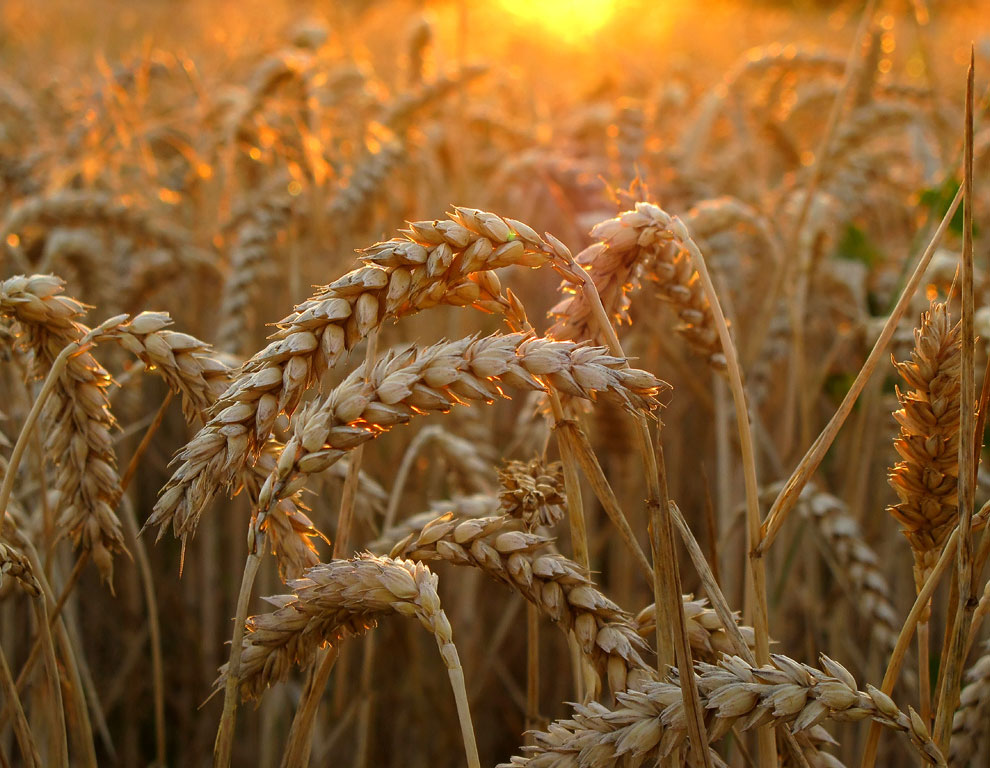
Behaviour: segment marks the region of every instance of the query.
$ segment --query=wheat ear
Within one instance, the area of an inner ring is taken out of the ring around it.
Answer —
[[[121,524],[114,510],[121,494],[112,441],[112,433],[116,424],[110,412],[106,392],[111,377],[88,350],[80,349],[67,359],[42,413],[46,453],[57,469],[56,486],[61,495],[59,525],[63,532],[69,532],[76,544],[91,553],[103,579],[112,583],[112,553],[125,550]],[[17,342],[31,355],[31,371],[35,376],[44,377],[64,349],[85,339],[91,330],[78,321],[85,313],[82,303],[61,295],[62,281],[52,276],[36,275],[31,277],[15,276],[0,283],[0,314],[14,318]]]
[[[337,560],[310,568],[304,577],[290,583],[294,594],[267,598],[278,608],[275,612],[249,618],[241,656],[240,691],[247,698],[256,698],[271,684],[284,680],[293,666],[311,663],[319,647],[365,631],[375,625],[380,616],[394,614],[418,619],[435,637],[455,695],[469,767],[475,768],[480,765],[475,745],[462,669],[449,624],[437,594],[437,578],[425,565],[411,561],[377,557],[367,554],[351,560]],[[226,670],[226,664],[216,685],[222,687]]]
[[[474,209],[456,208],[449,220],[412,222],[403,237],[376,244],[362,252],[365,264],[320,290],[280,323],[271,343],[246,363],[242,371],[214,407],[211,420],[178,455],[179,464],[146,525],[160,526],[159,537],[170,524],[176,535],[184,539],[193,534],[196,521],[218,491],[232,484],[240,468],[261,450],[280,412],[293,413],[306,389],[332,369],[356,345],[386,321],[441,304],[474,306],[493,312],[504,308],[492,291],[498,284],[491,270],[510,265],[541,266],[557,260],[555,250],[525,224]]]
[[[470,338],[390,355],[379,361],[366,381],[362,371],[356,371],[324,399],[310,402],[294,421],[294,431],[258,501],[263,511],[273,500],[293,494],[303,486],[311,474],[325,470],[348,451],[422,412],[447,411],[457,403],[475,401],[489,402],[503,395],[500,385],[532,391],[546,388],[536,377],[544,377],[550,386],[569,395],[593,400],[597,396],[610,400],[633,412],[649,411],[657,406],[656,396],[664,384],[646,371],[624,368],[625,360],[608,355],[600,348],[549,340],[520,333],[474,339]],[[242,411],[235,405],[231,417],[236,420]]]
[[[897,371],[911,388],[908,392],[897,391],[902,408],[893,414],[901,428],[894,445],[902,460],[895,465],[890,474],[890,482],[900,501],[887,509],[900,522],[909,541],[915,558],[915,582],[919,586],[924,583],[949,534],[958,521],[958,503],[957,499],[960,383],[960,325],[952,325],[946,305],[933,302],[915,333],[915,344],[910,360],[896,364]]]
[[[717,666],[699,662],[693,683],[697,685],[707,714],[709,738],[714,742],[726,735],[733,726],[744,730],[785,724],[797,735],[827,720],[858,721],[868,719],[907,735],[925,763],[945,767],[945,760],[933,742],[927,728],[912,708],[905,715],[888,696],[868,684],[866,691],[858,691],[854,677],[841,665],[822,655],[822,671],[780,655],[772,655],[772,665],[755,668],[737,656],[725,656]],[[613,710],[596,703],[576,706],[572,718],[553,723],[547,732],[536,733],[536,746],[530,749],[530,757],[513,757],[510,766],[535,768],[574,765],[596,768],[614,765],[624,757],[637,765],[665,757],[688,746],[680,680],[674,675],[666,682],[647,683],[642,690],[617,694],[618,706]]]

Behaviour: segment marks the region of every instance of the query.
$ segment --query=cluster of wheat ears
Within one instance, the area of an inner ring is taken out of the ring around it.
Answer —
[[[979,238],[990,226],[987,60],[940,71],[929,9],[871,0],[848,25],[849,52],[779,45],[748,53],[715,84],[675,69],[659,83],[641,72],[550,108],[527,102],[510,66],[443,51],[430,20],[410,14],[391,72],[377,72],[354,37],[385,3],[342,4],[340,28],[310,20],[293,26],[285,46],[252,62],[200,68],[193,56],[151,48],[84,81],[0,72],[0,387],[3,416],[0,500],[0,766],[305,765],[701,766],[987,765],[990,758],[990,655],[981,650],[990,603],[990,484],[980,468],[990,395],[990,273]],[[903,77],[894,53],[901,39],[918,50],[924,75]]]

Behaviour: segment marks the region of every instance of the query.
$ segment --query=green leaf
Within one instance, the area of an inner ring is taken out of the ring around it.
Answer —
[[[955,176],[947,177],[941,185],[923,189],[919,195],[920,206],[927,208],[933,221],[939,221],[944,217],[960,187],[961,181]],[[963,206],[960,205],[949,225],[949,230],[959,237],[963,236]],[[976,234],[976,226],[974,222],[974,237]]]
[[[835,249],[833,256],[839,259],[861,262],[868,266],[872,266],[878,263],[883,257],[883,253],[880,249],[860,227],[850,223],[846,227]]]

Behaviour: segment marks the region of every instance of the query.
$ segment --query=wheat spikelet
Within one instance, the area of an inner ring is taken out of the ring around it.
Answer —
[[[639,202],[634,209],[594,226],[591,234],[598,241],[576,257],[576,261],[588,271],[597,288],[607,313],[619,323],[628,322],[629,294],[637,288],[642,277],[648,277],[664,300],[672,304],[682,322],[677,329],[694,351],[704,356],[717,371],[725,369],[725,360],[714,324],[711,310],[688,253],[681,249],[679,239],[671,227],[671,217],[653,203]],[[562,339],[591,338],[592,307],[581,292],[558,303],[551,311],[556,321],[547,334]],[[561,287],[566,292],[574,292],[568,283]]]
[[[442,100],[456,90],[465,87],[488,71],[488,67],[483,65],[467,65],[452,73],[439,76],[414,90],[404,91],[386,105],[380,119],[381,123],[395,132],[402,132],[418,112]]]
[[[3,579],[9,576],[26,592],[33,597],[41,594],[41,587],[34,574],[30,561],[22,550],[21,534],[17,529],[12,518],[6,512],[0,522],[0,590],[4,588]]]
[[[169,330],[173,320],[165,312],[143,312],[113,331],[111,335],[120,345],[143,361],[149,369],[158,372],[172,391],[182,396],[182,408],[188,422],[203,414],[227,388],[232,374],[231,368],[213,353],[211,346],[188,334]]]
[[[227,118],[226,137],[228,142],[235,145],[240,142],[250,143],[252,139],[254,118],[263,109],[265,102],[288,83],[298,83],[303,94],[298,103],[305,104],[311,87],[310,78],[314,55],[302,48],[291,48],[271,55],[260,63],[251,76],[245,93],[241,94]]]
[[[165,312],[144,312],[106,334],[144,362],[150,370],[157,372],[171,389],[182,396],[183,413],[188,423],[204,417],[208,409],[228,387],[233,371],[214,354],[210,346],[187,334],[166,330],[172,321]],[[296,577],[320,560],[312,539],[324,537],[306,514],[299,498],[284,498],[275,505],[266,521],[265,529],[283,579]],[[275,468],[277,457],[283,447],[276,440],[269,440],[258,459],[252,466],[241,469],[238,479],[252,500],[256,501],[264,481]]]
[[[294,411],[306,389],[340,361],[346,353],[387,320],[408,315],[439,304],[471,305],[495,311],[503,307],[487,287],[498,288],[491,270],[514,264],[538,267],[557,259],[554,249],[525,224],[472,209],[457,208],[449,221],[412,222],[406,235],[365,249],[365,264],[322,289],[281,322],[272,342],[245,364],[244,369],[214,407],[213,418],[178,455],[180,463],[147,523],[160,526],[160,536],[171,522],[176,535],[188,536],[187,520],[195,520],[218,491],[232,484],[238,469],[263,446],[279,413]]]
[[[81,351],[69,359],[42,413],[46,453],[57,469],[56,486],[61,495],[59,527],[70,534],[76,544],[91,553],[103,579],[112,581],[112,553],[125,550],[121,525],[115,511],[121,493],[112,441],[112,433],[116,424],[110,412],[106,392],[110,382],[110,375],[88,351]],[[0,313],[14,319],[17,341],[31,356],[31,372],[37,377],[43,377],[64,347],[83,338],[90,330],[78,321],[85,313],[83,304],[61,295],[62,281],[52,276],[37,275],[32,277],[15,276],[0,283]]]
[[[77,285],[82,296],[97,304],[114,300],[115,274],[105,257],[105,245],[91,230],[60,228],[51,231],[45,239],[44,249],[36,270],[40,273],[68,274],[76,279],[66,281],[71,285]]]
[[[416,457],[431,443],[435,445],[448,468],[456,478],[459,486],[467,493],[478,493],[490,491],[494,484],[495,473],[492,466],[490,447],[484,442],[487,436],[477,435],[478,440],[470,440],[452,433],[439,425],[430,425],[420,430],[406,448],[390,494],[387,510],[395,510]],[[394,511],[387,512],[386,516],[394,516]],[[477,418],[469,421],[477,423]]]
[[[424,80],[427,61],[434,36],[433,26],[425,16],[418,16],[413,21],[407,33],[406,66],[406,81],[411,88],[421,85]]]
[[[498,495],[500,513],[521,519],[527,530],[534,530],[539,527],[552,527],[563,517],[566,500],[562,465],[558,461],[548,465],[535,459],[529,462],[509,461],[498,471],[500,487]]]
[[[436,591],[437,578],[421,563],[364,554],[354,559],[320,563],[309,569],[302,578],[289,582],[294,594],[266,598],[278,609],[272,613],[250,617],[242,645],[240,692],[245,699],[257,698],[271,685],[285,680],[293,667],[309,665],[320,647],[363,632],[375,626],[381,616],[396,614],[418,619],[436,635],[447,664],[446,647],[452,648],[450,627],[440,606]],[[221,688],[227,674],[225,664],[216,685]]]
[[[381,359],[366,378],[364,369],[356,370],[324,399],[311,401],[294,419],[294,432],[259,500],[263,510],[272,499],[294,494],[307,482],[308,476],[326,469],[350,450],[421,413],[432,411],[448,412],[456,403],[473,401],[490,402],[504,394],[499,385],[531,391],[546,389],[536,376],[544,377],[550,386],[565,394],[590,400],[603,396],[632,412],[650,411],[658,405],[655,396],[664,384],[647,372],[623,367],[625,360],[608,355],[604,349],[516,333],[440,344],[418,350],[414,348]],[[196,518],[179,521],[180,531],[195,530]],[[245,407],[232,405],[231,421],[238,421]]]
[[[986,743],[988,714],[990,716],[990,653],[979,658],[966,673],[966,684],[961,691],[959,707],[954,714],[949,752],[950,765],[962,767],[968,764],[982,744]]]
[[[915,333],[915,347],[910,361],[895,363],[897,371],[912,389],[906,393],[898,392],[898,399],[902,407],[893,415],[902,428],[893,445],[902,459],[892,469],[889,481],[900,500],[887,509],[902,526],[915,556],[915,580],[920,589],[940,553],[946,539],[958,521],[957,481],[958,477],[959,403],[959,371],[961,352],[958,324],[952,326],[945,304],[933,303]]]
[[[880,101],[861,108],[853,113],[836,136],[827,159],[823,162],[822,173],[824,178],[830,177],[852,156],[863,151],[863,147],[877,136],[918,122],[920,116],[917,106],[909,103],[889,102]]]
[[[695,599],[690,595],[683,595],[682,599],[686,626],[694,657],[703,660],[717,660],[722,654],[729,655],[734,651],[734,646],[716,612],[708,606],[708,601],[704,599]],[[656,636],[656,608],[652,603],[640,611],[634,618],[637,633],[644,639]],[[755,648],[755,634],[752,627],[739,624],[739,630],[747,646],[751,648]]]
[[[708,143],[716,121],[725,110],[727,101],[739,99],[741,82],[760,78],[776,70],[782,74],[805,70],[812,74],[840,75],[846,65],[844,59],[830,52],[779,46],[775,44],[761,49],[750,50],[729,70],[717,87],[711,90],[699,104],[695,114],[685,125],[681,135],[679,151],[684,167],[689,171],[697,165],[698,159]]]
[[[615,175],[621,183],[628,183],[637,176],[639,163],[644,151],[647,136],[646,125],[646,118],[641,105],[629,100],[625,100],[617,106],[613,124],[616,130],[615,146],[616,166]]]
[[[824,671],[779,655],[772,655],[773,665],[756,669],[737,656],[725,656],[717,666],[699,662],[695,682],[707,713],[707,731],[712,742],[724,737],[733,726],[744,731],[751,728],[785,725],[798,734],[827,720],[858,722],[867,718],[907,735],[925,763],[942,766],[946,764],[920,717],[912,709],[905,715],[886,694],[869,685],[866,691],[857,690],[855,679],[843,666],[823,655],[821,661]],[[669,755],[675,748],[689,748],[679,680],[674,673],[668,681],[647,683],[640,689],[617,694],[618,704],[613,710],[596,703],[576,706],[571,719],[555,721],[546,732],[535,733],[536,745],[530,749],[530,757],[514,757],[508,765],[541,768],[578,765],[594,768],[615,765],[624,759],[638,765]]]

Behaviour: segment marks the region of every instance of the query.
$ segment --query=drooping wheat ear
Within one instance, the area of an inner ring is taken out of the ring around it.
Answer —
[[[265,598],[278,610],[248,619],[241,660],[241,694],[246,699],[256,699],[270,686],[286,679],[294,666],[306,667],[312,660],[319,648],[374,627],[381,616],[394,614],[418,618],[437,635],[442,649],[450,643],[450,630],[436,594],[437,577],[422,563],[362,554],[358,558],[320,563],[309,569],[302,578],[289,582],[294,594]],[[225,664],[216,685],[222,686],[227,672]]]
[[[33,597],[41,594],[41,587],[35,576],[29,559],[23,552],[19,543],[20,535],[10,515],[4,514],[0,521],[0,588],[2,590],[4,577],[8,576],[15,580],[23,590]]]
[[[628,183],[637,177],[639,164],[643,155],[647,136],[646,117],[642,105],[632,100],[624,100],[618,104],[613,118],[616,131],[614,149],[616,169],[614,175],[620,183]]]
[[[827,544],[830,555],[829,564],[837,569],[837,574],[848,583],[853,592],[850,601],[855,608],[868,622],[869,630],[883,659],[889,659],[900,631],[901,621],[892,601],[892,590],[881,567],[878,555],[864,540],[858,521],[851,515],[844,501],[809,484],[802,493],[797,507],[798,511],[815,523]]]
[[[266,264],[272,260],[278,239],[288,225],[291,209],[290,197],[279,194],[269,194],[256,200],[238,223],[230,251],[228,271],[221,294],[219,318],[218,345],[223,350],[236,354],[240,352],[256,319],[253,308],[260,294],[261,278]]]
[[[846,65],[844,58],[828,51],[803,50],[788,46],[773,45],[766,48],[747,51],[726,74],[721,83],[710,91],[698,105],[695,113],[685,125],[681,135],[679,151],[686,172],[693,171],[710,139],[714,125],[730,100],[738,101],[743,92],[738,86],[743,80],[760,78],[775,70],[780,71],[780,83],[785,75],[804,69],[811,74],[831,75],[840,76]],[[767,93],[773,93],[776,89],[770,88]]]
[[[576,261],[588,271],[597,288],[607,313],[620,323],[628,321],[629,295],[645,276],[654,284],[662,298],[673,306],[681,321],[677,329],[695,352],[704,356],[715,369],[724,371],[726,363],[707,298],[689,255],[681,246],[670,226],[672,217],[652,203],[640,202],[631,210],[596,225],[590,234],[598,241],[576,256]],[[595,338],[591,304],[581,292],[560,301],[551,311],[557,322],[548,330],[548,335],[563,339]],[[573,284],[565,282],[561,291],[574,293]]]
[[[828,156],[824,161],[822,169],[823,179],[831,178],[853,157],[863,152],[865,146],[877,137],[916,124],[926,116],[916,105],[906,102],[895,102],[877,101],[853,111],[837,134]]]
[[[504,395],[501,386],[531,391],[546,389],[537,376],[543,377],[555,390],[591,401],[601,396],[632,412],[652,411],[658,405],[656,396],[664,384],[646,371],[624,368],[625,360],[610,355],[602,348],[544,339],[521,333],[466,339],[388,355],[379,361],[367,377],[363,368],[357,369],[324,399],[311,401],[294,419],[294,432],[259,500],[262,511],[274,499],[294,494],[304,486],[310,475],[323,471],[355,447],[422,413],[434,411],[446,412],[460,402],[490,402]],[[248,406],[235,405],[229,409],[231,422],[236,423]],[[197,519],[178,520],[180,532],[195,530]]]
[[[920,589],[940,554],[945,541],[958,521],[957,483],[960,406],[960,325],[952,325],[946,305],[933,302],[915,333],[915,347],[909,361],[894,363],[898,372],[911,388],[908,392],[897,392],[901,408],[893,413],[902,430],[893,445],[902,459],[892,468],[889,480],[900,501],[887,509],[901,524],[914,553],[916,585]]]
[[[525,224],[473,209],[457,208],[448,221],[412,222],[404,237],[376,244],[364,251],[365,264],[320,290],[280,323],[271,343],[245,364],[243,371],[215,405],[212,419],[177,456],[181,463],[163,492],[148,523],[160,526],[159,537],[170,523],[178,536],[189,536],[188,520],[197,518],[215,495],[232,483],[241,467],[262,448],[280,412],[293,412],[307,388],[319,380],[371,332],[387,321],[441,304],[473,306],[490,311],[502,311],[503,305],[489,289],[498,285],[491,270],[510,265],[541,266],[560,258],[554,249]]]
[[[437,591],[438,578],[422,563],[363,554],[354,559],[321,563],[308,570],[303,578],[291,582],[293,594],[267,598],[278,609],[273,613],[251,617],[247,620],[247,632],[242,641],[239,690],[244,698],[257,698],[272,684],[285,680],[294,665],[310,665],[319,648],[374,627],[381,616],[396,614],[416,619],[434,635],[442,659],[447,669],[457,706],[469,767],[478,768],[479,762],[469,710],[463,672],[449,622],[442,608]],[[227,665],[223,666],[216,684],[218,689],[224,686]]]
[[[648,648],[636,633],[628,614],[604,595],[584,576],[582,567],[561,555],[535,552],[549,545],[551,539],[520,530],[521,520],[504,515],[460,521],[448,512],[407,536],[393,547],[390,556],[423,561],[441,561],[478,568],[495,580],[512,588],[537,607],[566,633],[573,633],[584,658],[582,673],[590,696],[597,696],[602,686],[602,677],[607,675],[611,691],[619,691],[650,677],[650,669],[639,655]]]
[[[269,512],[264,521],[263,530],[268,535],[268,543],[277,561],[280,575],[284,581],[301,576],[305,570],[321,561],[313,541],[317,538],[327,540],[324,534],[318,530],[306,513],[307,509],[302,503],[298,494],[278,501]],[[243,468],[239,474],[239,480],[247,490],[252,506],[256,504],[263,484],[274,470],[283,445],[271,439],[258,460],[252,466]]]
[[[314,56],[303,49],[294,47],[277,52],[262,60],[251,76],[247,86],[247,92],[240,98],[227,116],[223,139],[230,144],[251,140],[254,133],[253,128],[254,118],[263,108],[267,99],[289,83],[297,83],[301,91],[299,104],[305,104],[311,87],[310,78]]]
[[[498,473],[500,486],[498,496],[500,513],[521,519],[527,530],[533,530],[541,526],[552,527],[564,516],[565,494],[563,472],[561,462],[545,464],[537,458],[528,462],[508,461]]]
[[[365,471],[361,470],[358,475],[358,492],[355,501],[355,513],[358,518],[369,522],[378,518],[384,513],[388,500],[388,493],[381,484]],[[344,459],[331,467],[328,473],[336,487],[345,482],[349,469],[350,464],[348,459]]]
[[[712,743],[724,737],[734,725],[739,730],[788,724],[797,735],[827,720],[842,721],[872,720],[906,734],[926,763],[945,767],[945,761],[921,719],[913,709],[904,714],[889,697],[869,684],[865,692],[857,690],[855,679],[843,666],[822,655],[822,671],[780,655],[772,655],[773,666],[755,668],[736,656],[725,656],[717,666],[699,662],[695,679],[707,717],[707,730]],[[617,694],[618,706],[613,710],[596,703],[575,707],[572,718],[554,722],[546,732],[535,733],[536,745],[529,749],[530,757],[514,757],[508,765],[535,768],[578,765],[593,768],[617,765],[624,757],[629,764],[642,765],[668,755],[676,748],[689,749],[680,682],[674,674],[667,682],[646,683],[642,689]]]
[[[987,738],[987,722],[990,715],[990,653],[979,658],[966,673],[966,684],[961,691],[959,707],[954,714],[949,752],[949,760],[950,764],[961,768],[967,764]]]
[[[58,523],[62,533],[68,532],[76,545],[90,552],[104,580],[112,581],[112,553],[125,550],[121,525],[115,511],[121,492],[112,437],[116,423],[110,411],[106,393],[111,376],[88,351],[81,351],[69,359],[42,413],[45,453],[56,467],[56,487],[60,493],[59,506],[61,513]],[[61,294],[63,282],[54,276],[36,275],[31,277],[15,276],[0,283],[0,313],[15,320],[15,333],[18,343],[31,356],[31,373],[43,378],[64,347],[86,336],[90,329],[77,321],[85,315],[84,304]]]
[[[735,649],[716,612],[709,607],[707,599],[694,599],[692,595],[683,595],[682,599],[686,626],[694,658],[702,660],[716,661],[722,654],[730,655]],[[652,603],[639,612],[634,619],[637,634],[644,638],[656,637],[656,608]],[[755,648],[755,634],[752,627],[738,624],[738,614],[733,614],[746,645],[751,648]]]

